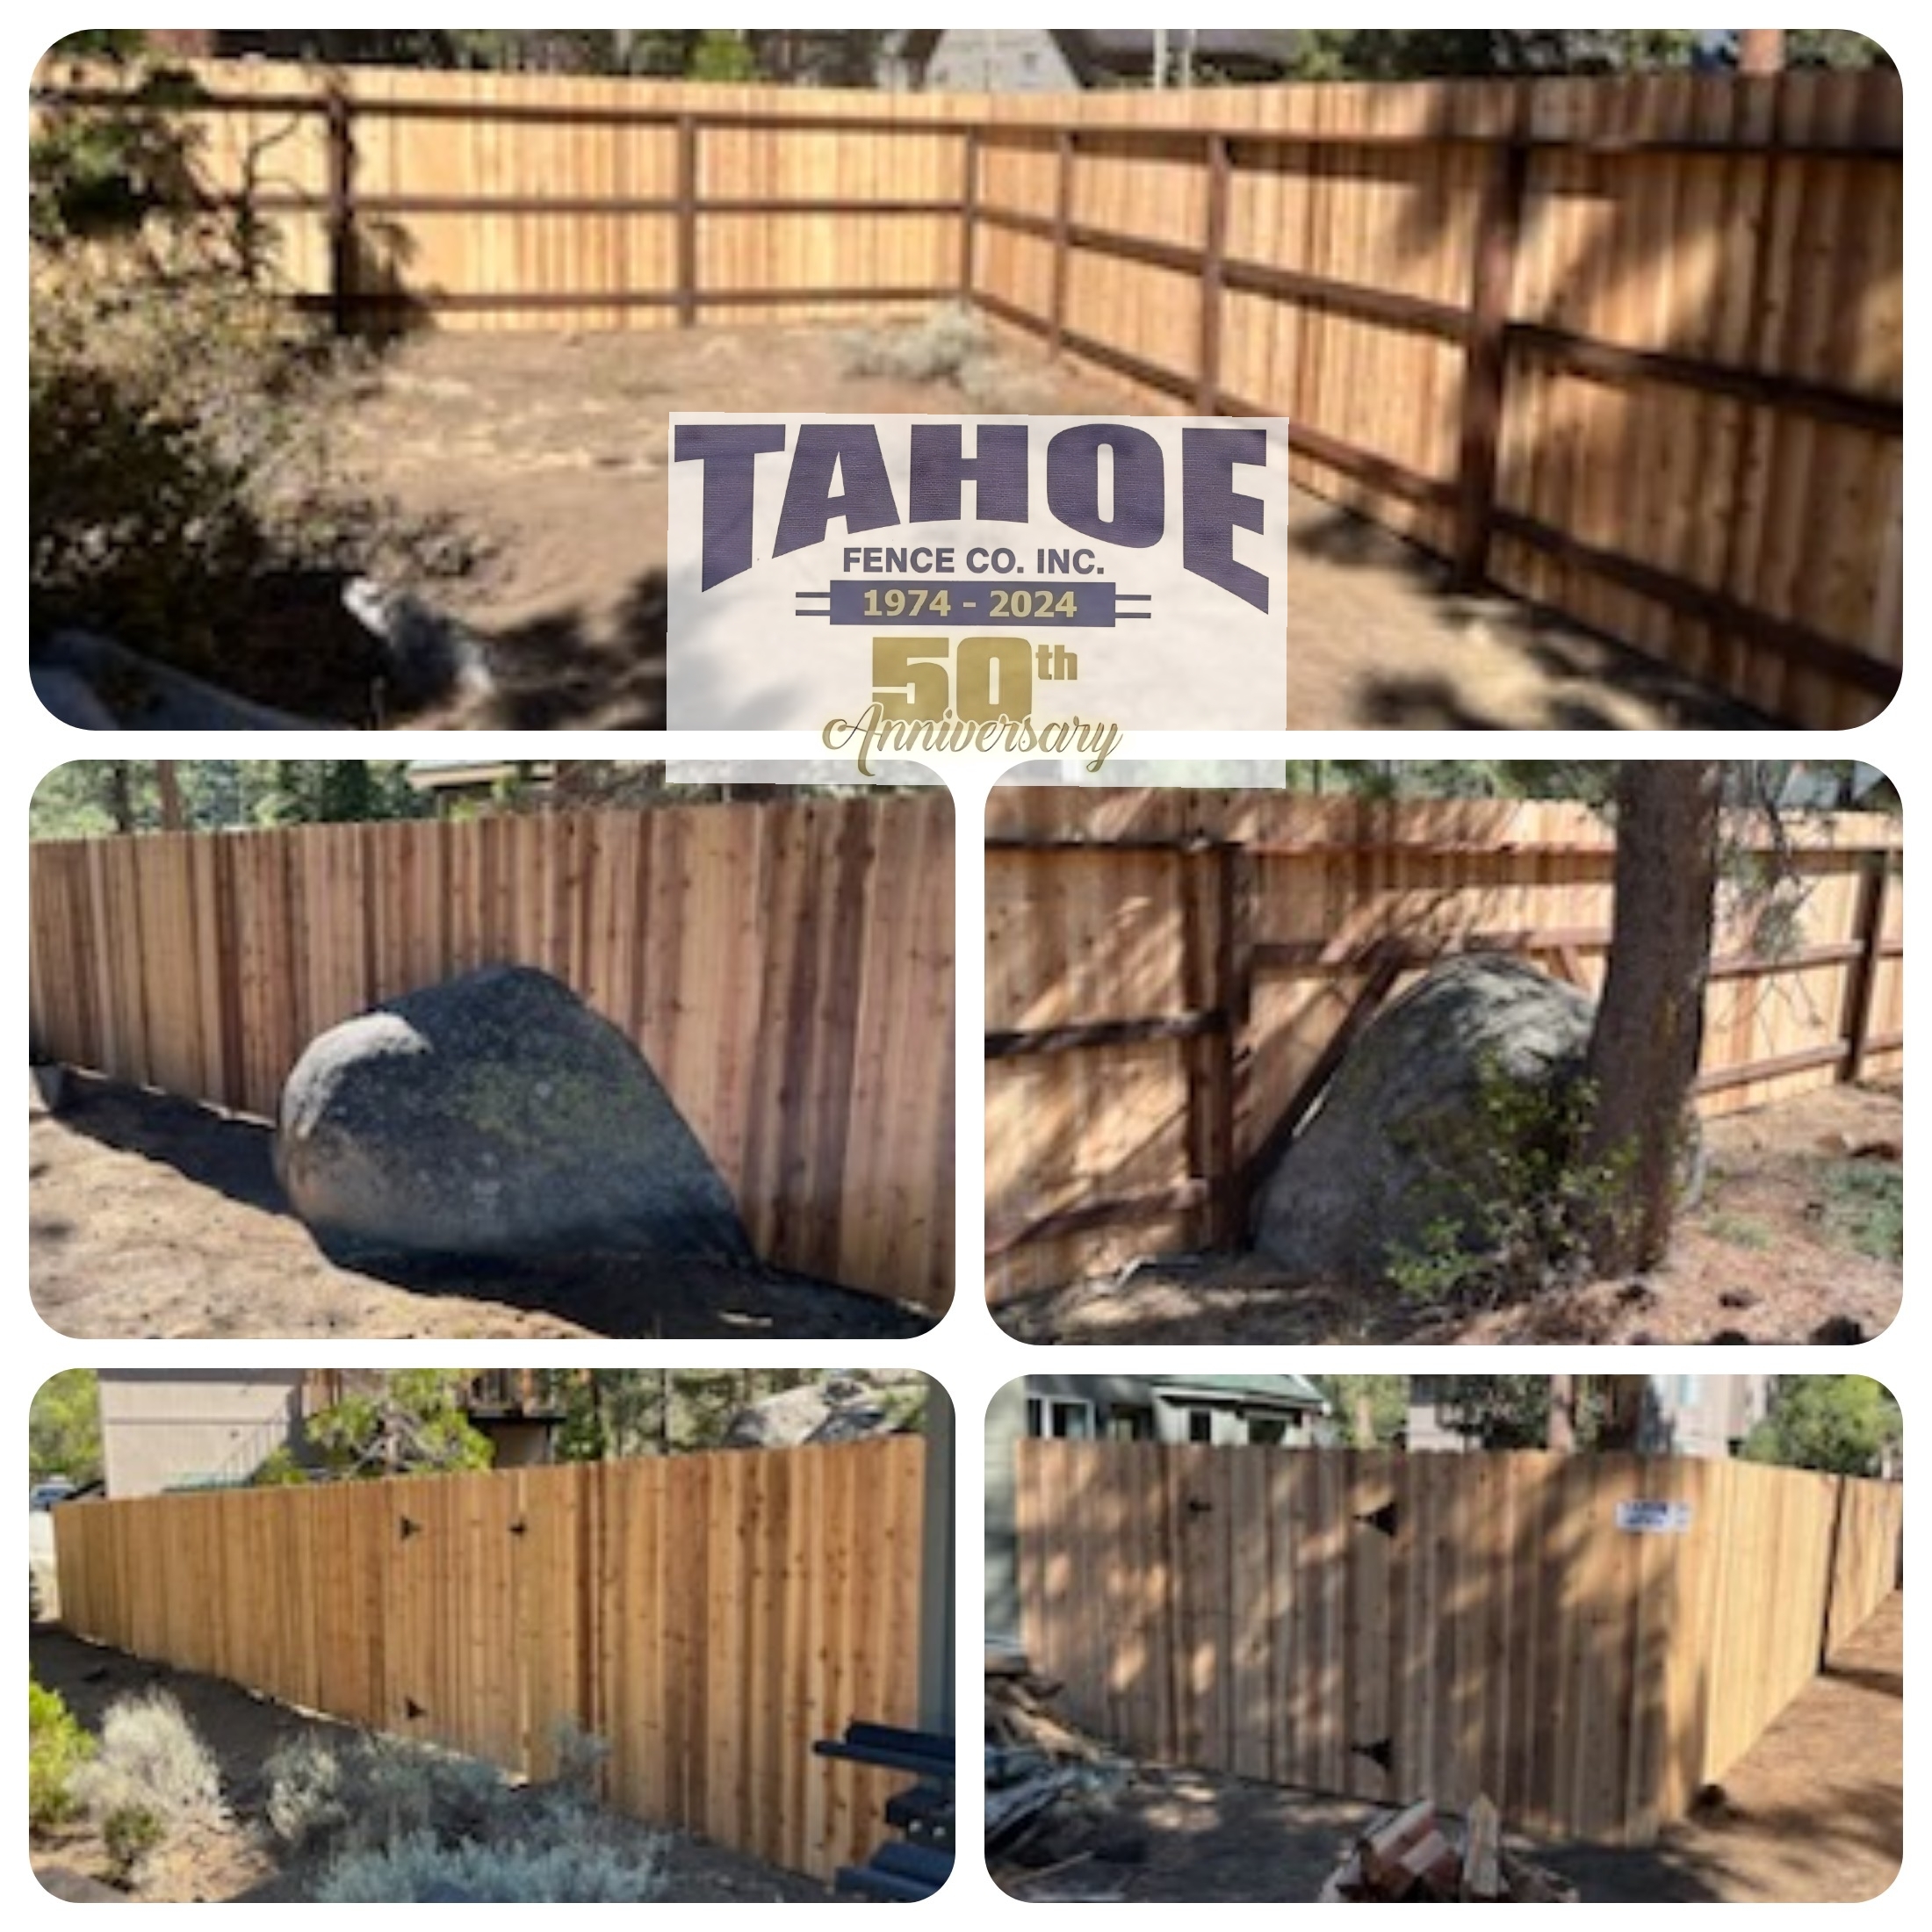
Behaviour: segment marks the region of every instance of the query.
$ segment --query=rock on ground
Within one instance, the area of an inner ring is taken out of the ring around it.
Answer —
[[[472,1258],[520,1261],[611,1251],[751,1264],[753,1258],[728,1188],[675,1106],[632,1042],[552,977],[531,968],[494,966],[409,993],[328,1030],[309,1044],[283,1088],[276,1148],[276,1171],[290,1203],[331,1258]]]
[[[1439,1164],[1445,1151],[1468,1146],[1482,1129],[1479,1106],[1486,1066],[1512,1084],[1555,1093],[1581,1074],[1596,1007],[1586,994],[1509,956],[1474,953],[1439,962],[1365,1028],[1261,1193],[1256,1229],[1256,1246],[1292,1276],[1366,1283],[1384,1280],[1390,1253],[1424,1245],[1429,1223],[1446,1211]]]

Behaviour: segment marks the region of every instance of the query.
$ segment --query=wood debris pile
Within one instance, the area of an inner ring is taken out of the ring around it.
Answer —
[[[1478,1797],[1461,1820],[1438,1813],[1434,1799],[1426,1797],[1402,1809],[1380,1815],[1358,1839],[1323,1888],[1321,1902],[1578,1902],[1578,1892],[1558,1877],[1503,1847],[1497,1808],[1487,1797]]]
[[[985,1683],[985,1741],[990,1748],[1040,1753],[1046,1759],[1058,1763],[1098,1763],[1116,1755],[1056,1716],[1049,1707],[1061,1685],[1030,1670],[1022,1658],[998,1659],[990,1652]]]

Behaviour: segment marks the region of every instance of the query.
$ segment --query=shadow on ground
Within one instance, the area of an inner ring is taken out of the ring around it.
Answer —
[[[76,1072],[60,1113],[33,1121],[30,1215],[32,1287],[41,1315],[62,1333],[84,1335],[456,1335],[588,1333],[621,1337],[899,1339],[923,1332],[937,1317],[926,1310],[780,1269],[589,1252],[565,1265],[494,1265],[467,1260],[344,1267],[326,1258],[290,1209],[273,1172],[273,1131],[264,1123],[145,1089]],[[505,1323],[507,1309],[537,1319]]]

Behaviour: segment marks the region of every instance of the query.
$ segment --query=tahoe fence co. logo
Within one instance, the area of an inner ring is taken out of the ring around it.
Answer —
[[[669,498],[668,720],[673,728],[813,730],[833,749],[901,754],[941,750],[1082,754],[1096,770],[1126,729],[1276,729],[1286,724],[1285,600],[1288,425],[1282,420],[674,415]]]

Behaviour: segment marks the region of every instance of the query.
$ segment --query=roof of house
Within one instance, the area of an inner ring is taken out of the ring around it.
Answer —
[[[1305,1378],[1295,1375],[1212,1374],[1184,1376],[1161,1376],[1148,1378],[1165,1395],[1194,1394],[1267,1402],[1284,1406],[1324,1409],[1329,1405],[1322,1392]]]
[[[1143,1402],[1150,1392],[1171,1396],[1189,1394],[1222,1400],[1237,1399],[1283,1407],[1323,1409],[1328,1406],[1320,1390],[1306,1379],[1296,1375],[1203,1374],[1130,1376],[1036,1375],[1026,1377],[1027,1393],[1036,1396],[1065,1396],[1117,1404]]]

